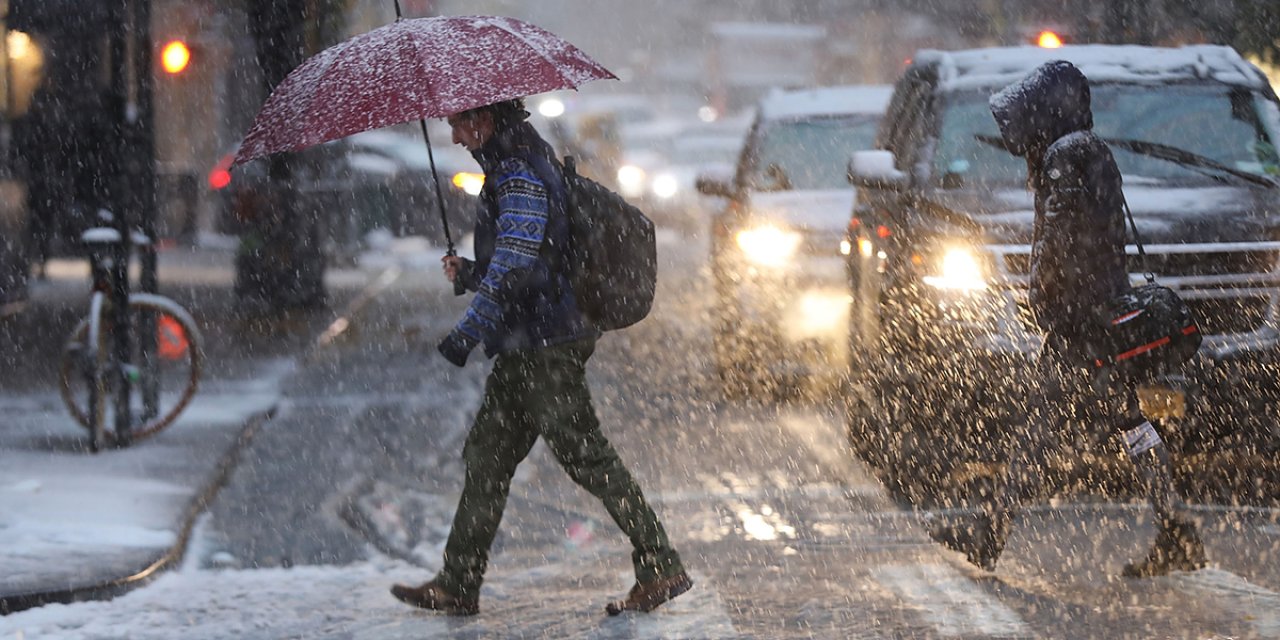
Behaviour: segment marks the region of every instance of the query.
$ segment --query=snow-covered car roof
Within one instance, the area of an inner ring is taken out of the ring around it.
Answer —
[[[938,67],[940,88],[947,90],[1000,87],[1020,79],[1037,66],[1051,60],[1068,60],[1077,66],[1093,82],[1160,83],[1205,79],[1257,89],[1266,86],[1265,78],[1231,47],[1212,45],[1192,45],[1175,48],[1131,45],[1072,45],[1054,49],[1031,46],[988,48],[957,51],[922,50],[914,58],[914,64],[932,64]]]
[[[777,91],[768,95],[761,100],[758,111],[761,120],[790,119],[817,116],[852,114],[883,114],[888,104],[893,87],[882,85],[844,85],[807,89]]]

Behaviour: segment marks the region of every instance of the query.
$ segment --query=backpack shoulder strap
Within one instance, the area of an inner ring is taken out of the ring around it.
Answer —
[[[569,182],[565,177],[571,172],[576,173],[576,165],[572,156],[565,156],[565,163],[561,163],[552,152],[536,161],[532,158],[528,159],[529,165],[542,181],[550,193],[551,187],[551,181],[556,179],[559,173],[560,191],[563,198],[561,204],[562,214],[565,218],[566,231],[568,230],[571,218],[570,208],[574,206],[572,195],[569,188]],[[550,236],[550,225],[539,248],[539,254],[547,263],[553,272],[564,272],[568,259],[563,250],[555,251],[551,249]],[[553,175],[544,175],[549,167]]]

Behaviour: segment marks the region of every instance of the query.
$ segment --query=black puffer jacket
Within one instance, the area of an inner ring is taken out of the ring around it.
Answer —
[[[1124,255],[1126,233],[1120,172],[1106,144],[1094,134],[1088,81],[1076,67],[1062,60],[1042,64],[1025,78],[1005,88],[990,99],[990,105],[1008,150],[1027,159],[1029,184],[1035,193],[1035,218],[1031,268],[1031,305],[1038,324],[1045,330],[1069,340],[1092,337],[1093,310],[1129,287]]]

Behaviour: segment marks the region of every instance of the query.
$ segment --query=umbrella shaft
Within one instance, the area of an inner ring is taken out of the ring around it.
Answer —
[[[448,255],[454,255],[454,246],[449,229],[442,188],[438,175],[429,138],[427,126],[425,119],[420,119],[419,121],[427,148],[430,167],[435,187],[436,198],[442,221],[442,227],[447,245]]]

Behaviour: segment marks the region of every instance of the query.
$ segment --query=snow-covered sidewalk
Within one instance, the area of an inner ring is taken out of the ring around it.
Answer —
[[[72,313],[84,296],[84,261],[70,259],[51,262],[49,280],[34,284],[32,298],[25,324],[12,322],[7,328],[16,357],[29,364],[39,380],[26,380],[13,371],[0,391],[0,578],[0,614],[41,604],[121,592],[119,585],[148,578],[178,562],[195,520],[233,465],[239,449],[279,403],[283,383],[296,369],[305,353],[256,355],[218,353],[219,346],[206,344],[206,357],[223,376],[206,376],[194,400],[175,423],[153,437],[128,448],[93,454],[87,448],[87,432],[73,421],[41,362],[31,361],[52,349],[62,327],[44,320]],[[332,269],[327,275],[331,290],[344,290],[334,301],[373,287],[391,266],[406,272],[438,271],[438,257],[444,250],[428,246],[419,239],[373,236],[356,269]],[[233,254],[224,248],[204,248],[162,255],[161,271],[164,282],[175,288],[194,286],[230,291]],[[230,324],[235,312],[223,302],[191,310],[201,325]]]
[[[176,423],[153,438],[129,448],[94,455],[87,451],[87,433],[72,422],[55,393],[37,396],[0,394],[0,412],[7,426],[0,435],[0,564],[0,603],[20,609],[43,600],[73,598],[80,590],[106,587],[120,580],[142,576],[176,559],[170,554],[183,538],[246,431],[275,406],[282,378],[293,368],[291,360],[270,363],[252,380],[221,381],[207,384]]]

